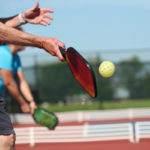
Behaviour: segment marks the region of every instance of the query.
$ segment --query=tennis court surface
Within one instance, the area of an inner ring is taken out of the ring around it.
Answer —
[[[45,144],[47,143],[41,144],[37,144],[33,147],[30,147],[29,144],[23,145],[18,145],[16,146],[16,150],[150,150],[150,140],[143,140],[139,143],[130,143],[127,141],[122,141],[100,142],[83,142],[77,143],[59,143]]]

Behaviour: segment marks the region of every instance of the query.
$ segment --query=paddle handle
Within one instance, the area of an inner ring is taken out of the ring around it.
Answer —
[[[59,49],[64,59],[66,59],[66,50],[64,48],[60,47],[59,48]]]

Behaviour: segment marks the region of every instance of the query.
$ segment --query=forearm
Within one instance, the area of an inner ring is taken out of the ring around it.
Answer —
[[[27,46],[31,46],[41,48],[48,52],[49,53],[53,56],[56,56],[60,59],[58,60],[64,61],[64,58],[63,58],[59,49],[59,47],[61,47],[65,49],[65,44],[60,41],[54,38],[42,37],[35,36],[15,29],[11,27],[9,27],[0,22],[0,41],[2,42],[14,44],[19,45]]]
[[[29,102],[31,114],[33,114],[35,109],[37,108],[37,106],[35,102],[30,89],[26,81],[27,80],[22,79],[19,84],[19,87],[21,92],[27,101]]]
[[[17,87],[13,81],[8,83],[6,84],[8,85],[5,85],[12,97],[21,105],[25,103],[24,99],[20,94]]]
[[[19,20],[18,15],[16,15],[11,17],[5,18],[0,18],[0,22],[1,22],[8,26],[13,27],[17,27],[21,25],[21,24]]]
[[[12,19],[18,15],[15,15],[15,16],[4,18],[0,18],[0,22],[4,23],[4,24],[8,21]]]
[[[34,101],[34,97],[33,97],[30,89],[26,81],[24,80],[22,80],[19,86],[21,92],[25,98],[28,102]]]
[[[17,27],[21,25],[21,24],[19,20],[18,15],[15,16],[5,22],[5,25],[12,27]]]
[[[42,37],[35,36],[21,31],[15,29],[11,27],[9,27],[2,23],[0,23],[0,41],[2,41],[8,43],[16,44],[17,45],[32,46],[40,48],[42,48]]]

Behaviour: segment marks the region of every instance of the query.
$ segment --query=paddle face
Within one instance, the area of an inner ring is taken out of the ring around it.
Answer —
[[[87,61],[88,60],[86,60],[73,48],[71,47],[66,50],[68,51],[64,51],[64,50],[60,48],[60,50],[62,54],[68,63],[69,66],[73,75],[78,82],[89,95],[93,98],[95,98],[97,94],[96,82],[95,78],[94,73],[91,66]]]
[[[46,111],[46,110],[39,108],[35,110],[33,116],[34,119],[36,123],[37,123],[50,129],[54,129],[57,125],[58,123],[58,119],[56,115],[54,113]]]

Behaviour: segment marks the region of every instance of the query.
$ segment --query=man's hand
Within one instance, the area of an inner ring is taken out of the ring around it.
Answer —
[[[48,20],[53,20],[53,17],[48,14],[49,13],[53,13],[53,10],[49,8],[39,8],[39,2],[36,2],[35,6],[32,8],[28,10],[23,13],[22,14],[23,19],[27,22],[33,24],[40,24],[46,26],[46,25],[50,25],[50,21]]]
[[[35,109],[37,109],[37,106],[35,102],[33,101],[31,101],[29,105],[30,107],[30,113],[33,115]]]
[[[60,41],[54,38],[43,38],[41,44],[42,44],[42,48],[44,49],[53,56],[57,56],[60,61],[64,61],[63,55],[62,57],[60,50],[59,49],[59,47],[61,47],[65,49],[65,47],[64,43],[63,43]]]
[[[26,113],[30,113],[30,109],[29,105],[25,102],[23,103],[22,103],[20,107],[21,107],[22,112]]]

